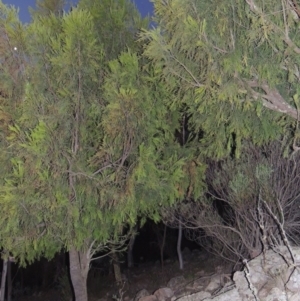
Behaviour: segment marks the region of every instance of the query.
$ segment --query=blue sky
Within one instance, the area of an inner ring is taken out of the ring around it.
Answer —
[[[30,20],[30,16],[28,11],[28,7],[34,7],[36,0],[3,0],[1,1],[5,4],[14,5],[15,7],[19,7],[19,12],[20,18],[23,22],[28,23]],[[132,0],[134,1],[142,16],[146,16],[148,14],[152,14],[153,12],[153,3],[152,3],[148,0]],[[71,2],[75,3],[78,1],[74,0]]]

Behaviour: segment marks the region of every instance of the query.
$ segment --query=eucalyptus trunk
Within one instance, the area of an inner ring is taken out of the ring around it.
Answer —
[[[87,253],[78,251],[73,248],[69,251],[70,271],[71,280],[75,299],[73,300],[78,301],[87,301],[88,299],[87,288],[87,279],[89,268],[90,261],[89,257]]]
[[[115,252],[113,252],[111,256],[112,256],[113,262],[113,264],[114,274],[117,285],[121,285],[122,283],[122,276],[121,271],[120,264],[118,256],[119,255]]]

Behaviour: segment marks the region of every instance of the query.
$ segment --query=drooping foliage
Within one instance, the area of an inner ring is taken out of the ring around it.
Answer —
[[[23,100],[24,84],[26,80],[26,75],[25,68],[27,63],[26,58],[26,34],[21,22],[18,20],[17,11],[14,7],[9,7],[0,2],[0,62],[0,118],[0,141],[1,153],[0,158],[2,174],[0,178],[0,202],[4,212],[1,217],[1,225],[2,229],[0,237],[0,243],[3,250],[7,244],[17,249],[20,242],[19,232],[25,231],[21,222],[12,232],[9,228],[15,224],[16,207],[9,204],[3,194],[3,187],[7,182],[6,176],[13,172],[11,161],[14,157],[12,148],[8,139],[13,121],[18,115],[18,108]]]
[[[147,31],[148,20],[142,20],[133,4],[125,0],[111,1],[82,0],[70,12],[58,13],[63,1],[40,1],[31,24],[25,27],[17,20],[15,12],[2,5],[0,25],[2,43],[0,47],[1,61],[1,104],[0,119],[2,152],[0,158],[3,175],[0,179],[0,202],[3,218],[0,223],[0,245],[23,261],[31,261],[42,254],[49,257],[62,248],[72,251],[72,255],[87,255],[93,247],[103,246],[110,240],[117,242],[119,236],[136,223],[138,217],[160,220],[161,209],[167,210],[179,200],[185,200],[183,208],[200,208],[198,216],[192,211],[193,218],[200,217],[203,207],[223,225],[237,223],[238,208],[243,208],[242,214],[251,212],[245,236],[252,232],[251,223],[255,224],[257,235],[253,241],[255,253],[261,246],[260,228],[256,204],[260,195],[256,188],[265,189],[263,197],[273,205],[275,214],[280,214],[270,190],[273,173],[269,172],[266,181],[257,180],[256,170],[260,171],[251,150],[256,151],[269,164],[263,145],[285,135],[285,144],[297,151],[298,125],[298,62],[297,29],[299,17],[297,6],[283,1],[212,1],[180,0],[155,1],[156,27]],[[221,198],[213,187],[220,184],[230,206],[231,218],[221,216],[213,206],[213,199]],[[221,167],[220,175],[207,176],[207,192],[215,195],[198,201],[203,194],[206,165],[202,162]],[[243,254],[250,254],[249,246],[240,242],[233,226],[234,234],[231,238],[244,248]],[[143,27],[145,32],[137,43],[135,39]],[[144,42],[144,55],[141,54],[140,44]],[[291,230],[291,237],[297,236],[299,232]],[[292,165],[288,159],[281,164]],[[213,161],[221,157],[224,161]],[[274,233],[279,237],[278,228]]]
[[[103,244],[112,237],[116,238],[126,227],[134,224],[138,216],[159,219],[159,207],[171,204],[184,197],[187,190],[196,190],[190,176],[204,169],[187,150],[182,149],[174,138],[174,125],[178,123],[178,114],[170,106],[172,95],[165,88],[161,80],[161,73],[150,65],[144,66],[145,60],[129,49],[108,63],[106,48],[111,42],[107,40],[105,45],[99,37],[99,31],[91,10],[79,7],[62,16],[38,14],[26,29],[27,47],[24,92],[6,137],[11,157],[11,170],[4,177],[5,181],[2,188],[3,214],[12,220],[6,227],[2,245],[22,260],[31,261],[42,254],[50,257],[61,248],[87,251],[97,241]],[[123,46],[116,48],[120,53]],[[16,241],[19,247],[15,249]]]
[[[284,132],[294,131],[296,126],[298,94],[298,65],[299,55],[297,37],[299,18],[297,8],[292,1],[245,1],[241,0],[223,1],[154,1],[157,27],[144,33],[142,38],[147,41],[144,53],[162,68],[169,90],[174,93],[174,103],[186,106],[190,116],[190,128],[202,133],[200,142],[203,153],[219,158],[235,149],[235,154],[239,156],[243,138],[251,138],[256,143],[260,144],[273,139]]]
[[[154,220],[158,220],[159,207],[172,204],[178,199],[183,197],[187,188],[191,185],[190,178],[187,173],[188,165],[192,158],[188,153],[183,151],[174,138],[174,113],[169,109],[168,102],[170,96],[159,81],[161,75],[156,75],[151,65],[142,72],[138,64],[139,60],[137,56],[129,52],[121,55],[118,60],[114,60],[110,64],[111,75],[107,79],[105,83],[106,98],[108,102],[103,117],[103,127],[108,134],[101,149],[95,156],[96,160],[104,160],[109,157],[111,162],[116,162],[118,166],[116,175],[119,183],[124,183],[122,190],[123,198],[127,199],[127,203],[143,216],[152,212],[151,216]],[[194,166],[195,172],[201,170],[201,166]],[[119,155],[114,157],[113,153]]]
[[[104,48],[105,55],[107,60],[116,59],[120,52],[129,48],[133,50],[138,50],[139,47],[136,41],[139,31],[148,27],[149,22],[148,18],[142,19],[137,9],[132,1],[126,0],[105,0],[101,1],[95,0],[80,0],[78,6],[79,8],[86,9],[90,12],[96,29],[98,40],[100,41]]]
[[[93,150],[93,145],[89,145],[94,131],[87,135],[88,127],[97,126],[97,112],[101,111],[101,107],[97,101],[98,81],[97,74],[99,70],[102,57],[102,48],[96,43],[92,24],[88,12],[76,10],[62,19],[53,15],[40,18],[28,28],[28,36],[31,40],[28,60],[30,61],[27,71],[30,76],[26,83],[22,106],[18,107],[19,117],[10,128],[12,133],[8,136],[10,147],[14,149],[14,155],[12,159],[13,173],[7,176],[5,188],[7,201],[16,208],[15,227],[18,227],[18,223],[23,223],[29,236],[25,240],[25,246],[28,244],[25,254],[27,259],[33,259],[38,251],[50,256],[61,247],[79,243],[90,233],[86,224],[90,221],[103,218],[86,202],[84,209],[81,205],[82,199],[86,198],[97,203],[97,188],[89,183],[84,175],[81,180],[76,180],[76,186],[73,180],[75,172],[87,172],[87,161]],[[35,249],[31,250],[32,243],[38,245]],[[79,25],[83,31],[76,30]],[[81,212],[86,213],[83,218]]]

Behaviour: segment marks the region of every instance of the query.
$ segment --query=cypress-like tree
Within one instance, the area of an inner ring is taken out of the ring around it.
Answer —
[[[14,160],[14,152],[11,147],[9,139],[11,135],[11,130],[14,120],[18,118],[18,107],[23,103],[23,96],[26,79],[26,74],[25,69],[27,64],[26,55],[26,33],[24,28],[17,15],[17,11],[13,6],[9,7],[5,5],[0,0],[0,10],[1,14],[0,21],[0,58],[1,62],[0,69],[0,135],[0,141],[1,153],[0,158],[2,174],[0,178],[0,200],[3,211],[1,222],[3,231],[1,232],[0,243],[3,250],[10,250],[12,246],[17,250],[20,240],[24,241],[24,236],[23,234],[26,230],[16,216],[16,207],[10,207],[3,193],[3,188],[7,183],[8,179],[5,177],[14,172],[11,160]],[[19,224],[13,231],[9,229],[12,224]],[[9,252],[4,252],[3,254],[9,255]]]
[[[1,245],[23,262],[32,261],[41,255],[50,257],[63,248],[70,252],[70,273],[77,301],[87,301],[86,283],[89,266],[93,253],[111,242],[117,243],[124,230],[134,225],[138,216],[158,220],[161,207],[168,206],[183,197],[190,184],[188,172],[199,168],[174,140],[174,124],[178,123],[176,111],[169,107],[171,96],[160,80],[161,73],[150,66],[144,66],[145,61],[129,49],[107,64],[105,46],[99,38],[97,28],[89,10],[81,8],[77,8],[62,16],[50,15],[36,15],[32,23],[26,29],[27,48],[25,73],[26,79],[20,103],[15,108],[15,114],[5,139],[9,153],[10,170],[3,178],[1,190],[2,213],[10,222],[6,224],[2,219]]]

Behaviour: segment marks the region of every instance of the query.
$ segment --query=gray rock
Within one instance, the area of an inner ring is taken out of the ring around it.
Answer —
[[[208,292],[202,291],[188,296],[184,296],[176,300],[179,301],[199,301],[204,299],[207,300],[206,298],[210,298],[211,296],[212,295]]]
[[[268,250],[264,255],[263,253],[247,263],[247,270],[245,266],[245,271],[236,272],[233,277],[234,282],[230,281],[226,283],[223,278],[229,276],[222,273],[217,273],[210,277],[203,277],[194,281],[193,285],[187,282],[183,276],[173,277],[169,282],[167,288],[162,288],[158,290],[151,296],[148,295],[134,301],[192,301],[253,301],[257,300],[264,301],[300,301],[299,292],[300,294],[300,271],[292,265],[287,263],[292,262],[287,248],[278,248],[278,250]],[[293,247],[293,253],[296,267],[300,265],[300,248]],[[191,290],[195,287],[202,289],[202,284],[206,289],[196,293]]]
[[[145,297],[150,295],[150,293],[145,289],[141,289],[143,290],[138,291],[135,296],[134,301],[140,301],[141,298]]]
[[[212,293],[218,289],[220,289],[222,285],[221,280],[222,280],[222,276],[217,274],[218,275],[213,275],[211,278],[210,282],[209,283],[205,289],[205,291]]]
[[[150,296],[146,296],[139,299],[139,301],[158,301],[157,297],[153,295],[148,295]]]
[[[196,279],[192,282],[187,285],[186,288],[187,289],[191,291],[198,291],[203,290],[203,289],[205,285],[205,281],[203,279],[199,278],[197,279]]]
[[[205,301],[248,301],[251,299],[242,299],[238,292],[236,288],[235,288],[231,290],[226,292],[227,293],[221,294],[211,298],[205,299]]]
[[[161,288],[155,291],[154,295],[157,297],[158,301],[164,301],[170,299],[174,294],[173,290],[167,287],[163,288]]]
[[[269,293],[269,294],[265,300],[266,301],[275,301],[273,300],[280,301],[286,301],[287,299],[286,293],[280,289],[276,287],[274,287]]]
[[[182,276],[176,276],[178,277],[171,278],[168,283],[167,286],[168,287],[174,291],[175,292],[179,290],[184,287],[184,286],[186,282],[185,278]]]
[[[287,284],[286,283],[286,288],[292,292],[296,292],[299,293],[300,291],[300,283],[299,278],[300,280],[300,274],[298,270],[296,269],[295,269],[292,274]]]

